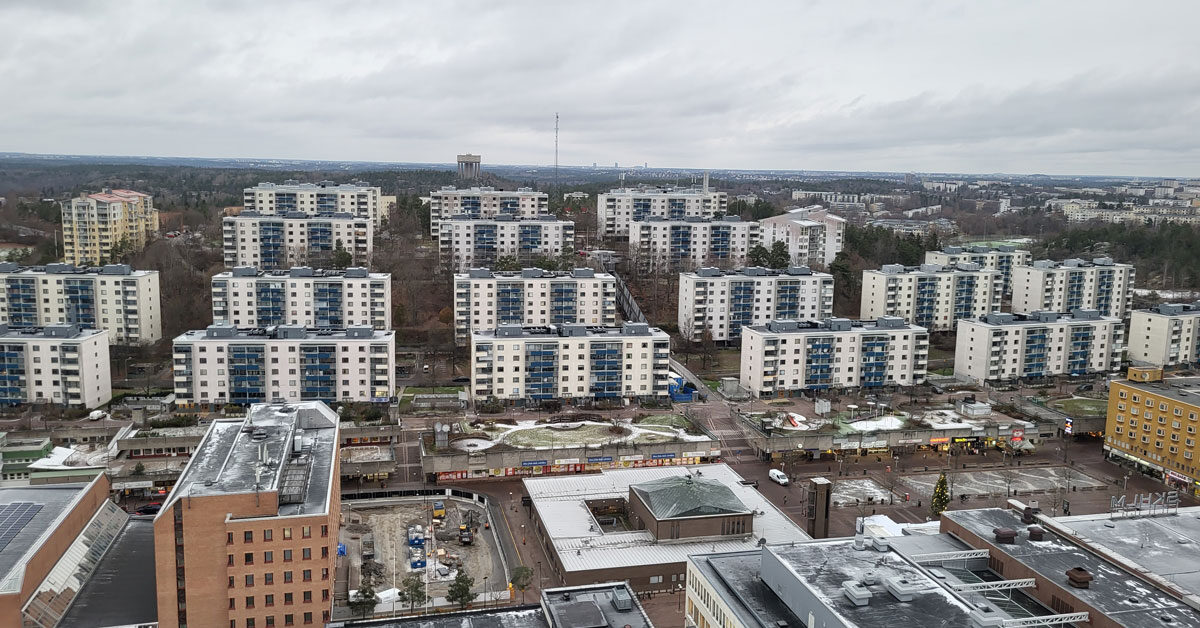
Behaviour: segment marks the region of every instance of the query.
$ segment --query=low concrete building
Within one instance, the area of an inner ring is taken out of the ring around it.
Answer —
[[[552,569],[569,585],[602,582],[617,577],[626,579],[634,590],[641,592],[676,592],[685,584],[687,555],[708,551],[749,551],[765,543],[787,543],[809,539],[806,533],[725,464],[610,470],[597,474],[523,480],[534,510],[534,534],[547,547]]]

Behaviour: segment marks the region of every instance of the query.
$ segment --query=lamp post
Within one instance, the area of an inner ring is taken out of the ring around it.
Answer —
[[[393,589],[394,591],[392,597],[392,615],[395,616],[396,612],[395,605],[398,591],[397,582],[398,565],[399,557],[396,539],[392,538],[393,550]]]
[[[483,578],[484,582],[485,595],[484,596],[484,608],[486,609],[488,606],[488,600],[490,596],[490,589],[488,586],[488,576],[485,575]]]

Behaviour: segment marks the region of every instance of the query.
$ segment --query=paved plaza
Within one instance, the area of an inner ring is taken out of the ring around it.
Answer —
[[[1061,487],[1071,490],[1092,490],[1104,487],[1104,483],[1077,470],[1066,467],[1042,467],[1030,468],[1010,467],[1005,469],[950,472],[947,476],[955,495],[988,496],[1004,496],[1007,490],[1015,491],[1019,494],[1040,494],[1050,492]],[[939,476],[938,472],[904,476],[900,482],[915,494],[925,496],[931,495]]]

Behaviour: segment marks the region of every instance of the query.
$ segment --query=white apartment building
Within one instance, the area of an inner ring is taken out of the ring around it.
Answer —
[[[395,393],[395,332],[377,330],[364,326],[333,330],[286,326],[239,329],[231,326],[213,325],[205,329],[188,331],[175,338],[173,344],[173,369],[176,400],[178,405],[214,408],[230,404],[245,405],[256,403],[305,401],[342,402],[388,402]]]
[[[253,212],[243,212],[237,216],[223,218],[224,263],[227,267],[250,266],[270,270],[305,265],[329,265],[339,248],[349,253],[353,265],[369,265],[373,247],[373,222],[369,219],[356,217],[350,214],[335,214],[312,216],[299,212],[276,216],[266,216]]]
[[[767,218],[761,221],[762,244],[769,249],[777,240],[786,243],[794,265],[828,268],[844,245],[845,219],[830,213],[819,204],[806,207],[790,209],[784,214]]]
[[[964,262],[954,266],[927,264],[911,267],[895,264],[884,265],[880,270],[863,270],[860,315],[865,318],[895,316],[933,331],[953,330],[957,320],[980,316],[1000,309],[1002,294],[1002,273],[997,270],[982,270],[978,264]]]
[[[362,181],[340,184],[329,181],[314,183],[301,183],[295,180],[286,180],[283,184],[259,183],[256,187],[244,188],[244,210],[264,215],[286,215],[298,212],[313,216],[343,213],[370,220],[376,228],[387,218],[391,207],[396,203],[396,197],[382,195],[381,188]]]
[[[1029,314],[991,313],[980,318],[960,321],[957,329],[954,376],[975,381],[1005,381],[1028,378],[1108,372],[1120,368],[1125,327],[1119,318],[1102,316],[1095,310],[1076,310],[1070,315],[1051,312],[1037,312]]]
[[[833,388],[874,388],[886,386],[912,386],[925,381],[928,358],[929,334],[925,328],[908,324],[898,317],[882,317],[874,321],[854,321],[835,317],[824,321],[772,321],[767,324],[742,328],[740,385],[756,397],[788,396],[804,391],[816,391]]]
[[[10,262],[0,262],[0,323],[15,327],[36,327],[56,324],[77,325],[83,328],[106,330],[111,344],[141,345],[154,343],[162,337],[161,298],[158,271],[134,270],[124,264],[82,268],[60,263],[26,267]]]
[[[615,279],[611,274],[599,273],[589,268],[576,268],[571,271],[555,272],[530,267],[518,272],[494,272],[488,269],[473,268],[468,272],[454,275],[454,305],[455,341],[460,347],[468,344],[472,330],[489,330],[501,325],[543,326],[574,323],[592,326],[616,326],[616,292]]]
[[[982,269],[999,270],[1003,277],[1003,291],[1005,295],[1011,294],[1011,286],[1012,268],[1016,266],[1025,266],[1032,263],[1032,253],[1007,244],[996,247],[974,246],[965,247],[947,246],[939,251],[926,251],[924,263],[949,266],[965,263],[979,264]]]
[[[647,187],[614,189],[597,196],[597,228],[604,237],[622,237],[630,232],[631,224],[657,217],[672,220],[683,220],[687,218],[711,218],[727,214],[728,196],[726,192],[720,192],[709,189],[706,174],[704,186],[698,187]]]
[[[794,267],[784,270],[775,270],[758,267],[748,267],[726,272],[716,268],[701,268],[694,272],[680,272],[678,294],[678,323],[681,336],[699,342],[707,329],[715,342],[740,341],[742,328],[751,325],[760,325],[772,320],[823,320],[832,317],[834,283],[831,274],[814,272],[806,267]]]
[[[343,328],[351,326],[368,326],[381,330],[391,329],[392,304],[390,273],[370,273],[364,267],[354,267],[341,270],[325,270],[306,267],[295,267],[285,270],[259,270],[253,267],[237,267],[232,270],[216,274],[211,278],[213,323],[243,328],[253,328],[280,325],[325,328]]]
[[[158,234],[159,216],[151,195],[131,190],[106,188],[100,193],[82,195],[61,203],[64,255],[64,263],[78,265],[99,265],[112,261],[114,251],[121,252],[141,251]]]
[[[510,256],[524,262],[537,257],[555,257],[573,252],[574,246],[574,222],[567,220],[561,220],[551,216],[518,219],[508,216],[501,216],[485,219],[478,219],[461,216],[454,216],[441,222],[438,242],[441,261],[459,272],[465,272],[468,268],[492,266],[500,257]]]
[[[511,191],[499,190],[492,187],[474,187],[466,189],[459,189],[453,186],[446,186],[434,192],[426,199],[429,204],[431,234],[433,239],[438,239],[441,221],[454,216],[464,216],[476,219],[500,216],[509,216],[521,218],[535,218],[548,215],[548,193],[535,191],[531,188],[523,187]]]
[[[105,404],[112,398],[108,334],[99,329],[85,329],[77,325],[53,325],[19,328],[0,323],[0,406],[12,406],[28,403],[50,403],[74,407],[92,408]]]
[[[1130,361],[1165,367],[1179,365],[1200,365],[1200,302],[1184,304],[1162,304],[1147,310],[1133,310],[1130,315],[1127,345],[1127,356]]]
[[[698,218],[675,220],[658,217],[631,223],[627,234],[629,255],[642,267],[671,267],[694,268],[714,264],[740,266],[745,264],[749,250],[761,242],[759,222],[743,221],[735,215],[710,219]]]
[[[1064,261],[1038,260],[1027,266],[1014,267],[1012,282],[1012,311],[1016,313],[1030,313],[1039,311],[1068,312],[1078,309],[1096,309],[1102,316],[1125,317],[1132,305],[1132,289],[1136,278],[1133,265],[1114,263],[1111,258],[1102,257],[1089,262],[1078,259],[1069,259]]]
[[[667,333],[643,323],[627,323],[620,327],[596,327],[577,324],[537,327],[502,325],[491,331],[473,331],[471,337],[471,389],[473,398],[479,401],[494,398],[501,401],[534,403],[554,399],[577,403],[608,400],[615,402],[623,398],[668,398],[669,378],[670,339]]]

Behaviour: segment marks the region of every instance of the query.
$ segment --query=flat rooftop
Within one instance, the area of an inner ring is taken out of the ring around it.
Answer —
[[[1160,628],[1168,623],[1173,626],[1200,627],[1200,613],[1130,572],[1133,567],[1128,564],[1121,566],[1060,537],[1050,529],[1046,529],[1043,541],[1029,541],[1027,534],[1019,533],[1014,544],[993,544],[1002,552],[1011,556],[1043,578],[1064,585],[1076,597],[1128,628]],[[992,539],[996,528],[1009,528],[1023,532],[1027,526],[1016,513],[1007,509],[989,508],[987,509],[946,511],[942,515],[984,539]],[[1084,568],[1094,577],[1088,589],[1069,588],[1065,573],[1072,568]]]
[[[357,191],[373,189],[378,189],[378,186],[371,186],[370,182],[362,181],[347,183],[335,183],[331,181],[311,182],[301,182],[289,180],[281,184],[269,182],[260,182],[257,186],[244,188],[244,191],[314,191],[321,190],[344,191]]]
[[[0,521],[5,522],[0,528],[0,592],[13,592],[21,587],[24,574],[24,566],[58,526],[63,518],[88,488],[89,484],[75,483],[71,484],[55,484],[24,487],[0,488]]]
[[[730,554],[709,554],[692,556],[692,561],[746,626],[769,626],[784,620],[790,627],[807,625],[793,611],[760,577],[765,552],[770,551],[800,580],[799,586],[803,586],[848,625],[867,627],[898,626],[920,628],[966,627],[970,625],[968,604],[932,579],[918,566],[895,551],[879,551],[870,548],[856,549],[853,538],[806,542]],[[867,605],[857,606],[843,595],[843,582],[850,581],[862,582],[872,574],[878,582],[864,585],[871,595]],[[894,577],[913,583],[912,599],[903,603],[886,590],[884,583]]]
[[[337,478],[332,478],[333,458],[338,447],[338,415],[322,402],[303,402],[296,404],[256,404],[251,406],[246,418],[214,421],[201,441],[161,510],[168,513],[171,502],[181,498],[264,492],[279,492],[279,515],[317,514],[328,511],[330,490]]]
[[[60,622],[61,626],[121,626],[147,624],[157,621],[156,577],[154,565],[153,521],[149,518],[132,517],[128,520],[78,594]]]
[[[384,340],[394,335],[393,331],[377,330],[367,326],[353,326],[339,329],[315,328],[282,325],[263,328],[240,328],[230,325],[211,325],[204,329],[186,331],[175,338],[174,342],[192,342],[206,340],[256,340],[260,341],[273,340],[327,340],[332,341],[349,339],[358,340]]]
[[[495,340],[552,337],[573,337],[593,339],[600,338],[608,338],[617,339],[633,337],[651,337],[657,339],[669,338],[668,334],[660,329],[643,323],[626,323],[619,327],[597,326],[578,324],[572,324],[537,326],[501,325],[493,330],[473,330],[471,335],[481,340]]]
[[[755,549],[759,539],[766,538],[768,543],[807,540],[809,536],[754,488],[740,484],[743,478],[724,463],[686,467],[678,466],[603,471],[599,474],[524,479],[524,485],[565,570],[579,571],[684,562],[688,555],[702,551],[733,552]],[[763,513],[754,517],[752,531],[749,535],[660,541],[649,531],[603,532],[584,501],[594,499],[627,498],[630,486],[664,478],[685,476],[690,473],[724,484],[747,509]]]
[[[1200,507],[1179,508],[1174,514],[1127,516],[1114,516],[1108,513],[1054,518],[1057,524],[1071,531],[1090,546],[1102,548],[1119,556],[1138,571],[1159,576],[1189,594],[1200,595]]]
[[[466,273],[457,273],[453,276],[457,279],[488,279],[511,280],[534,279],[613,279],[612,275],[608,273],[598,272],[590,268],[580,268],[564,271],[549,271],[538,268],[525,268],[519,271],[496,271],[486,268],[472,268]]]
[[[49,325],[42,327],[11,327],[7,324],[0,324],[0,339],[11,340],[38,339],[51,340],[55,339],[66,340],[80,340],[90,338],[102,334],[107,334],[107,330],[101,329],[82,328],[76,325]]]
[[[1200,377],[1167,377],[1160,381],[1145,382],[1123,379],[1117,381],[1121,384],[1143,392],[1161,397],[1165,397],[1181,403],[1200,407]]]
[[[815,272],[806,266],[793,266],[786,269],[772,269],[751,266],[733,270],[724,270],[712,267],[704,267],[692,272],[679,273],[680,275],[692,278],[709,278],[778,277],[782,278],[797,277],[831,278],[830,273]]]
[[[277,278],[366,278],[383,280],[391,277],[390,273],[371,273],[364,267],[353,267],[342,269],[316,269],[305,266],[296,266],[284,269],[271,269],[265,270],[250,266],[240,266],[234,268],[230,271],[226,271],[213,275],[213,279],[250,278],[254,277]]]
[[[234,216],[225,216],[222,221],[257,220],[265,221],[272,220],[316,220],[325,221],[332,220],[361,221],[368,220],[350,213],[324,213],[310,214],[303,212],[290,212],[283,214],[264,214],[257,211],[249,210]]]
[[[848,332],[907,331],[926,332],[926,328],[907,323],[902,317],[884,316],[873,320],[853,320],[842,318],[830,318],[822,321],[810,320],[774,320],[763,325],[745,326],[750,329],[760,333],[773,334],[829,334],[839,332]]]
[[[101,266],[86,266],[78,267],[70,264],[54,263],[44,265],[28,266],[22,266],[12,262],[0,262],[0,273],[27,275],[70,275],[111,276],[115,277],[126,276],[140,277],[159,273],[155,270],[135,270],[125,264],[113,264]]]
[[[1061,324],[1082,324],[1121,323],[1121,318],[1102,316],[1095,310],[1076,310],[1071,313],[1065,313],[1038,311],[1026,314],[1021,314],[1005,312],[993,312],[977,318],[961,319],[969,323],[997,327],[1008,326],[1012,327],[1021,326],[1041,326]]]
[[[548,214],[528,217],[506,215],[502,214],[486,218],[476,217],[466,214],[456,214],[440,219],[444,222],[449,221],[479,223],[495,223],[499,222],[508,223],[568,223],[574,226],[574,221],[561,219],[556,216]]]

